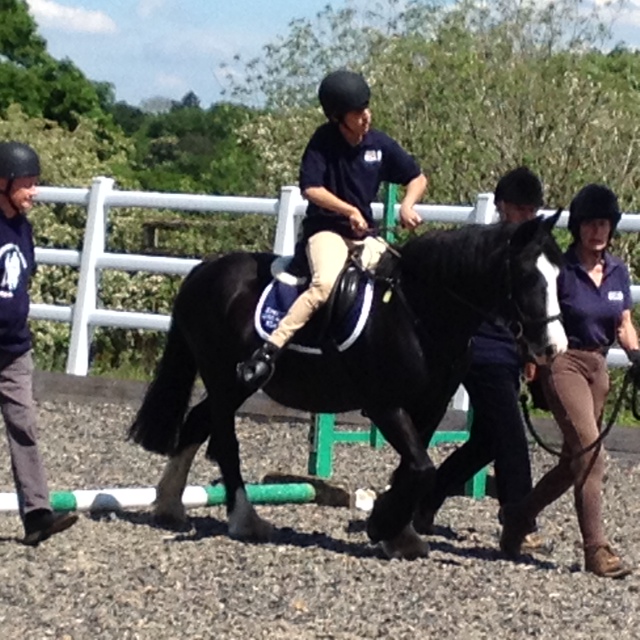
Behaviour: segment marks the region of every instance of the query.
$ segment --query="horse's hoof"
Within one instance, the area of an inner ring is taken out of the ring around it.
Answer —
[[[272,524],[256,515],[250,520],[235,524],[229,523],[229,533],[230,537],[239,540],[255,542],[269,542],[273,537],[275,529]]]
[[[414,560],[418,558],[426,558],[429,554],[429,544],[417,534],[412,525],[407,525],[397,536],[389,540],[383,541],[381,544],[383,550],[389,559],[397,559]]]
[[[433,535],[435,531],[434,521],[435,519],[435,512],[427,510],[422,511],[417,511],[414,515],[412,523],[415,530],[418,534],[429,535]]]
[[[176,505],[161,505],[157,503],[154,503],[153,508],[153,517],[155,522],[160,525],[169,528],[179,530],[184,529],[188,522],[186,511],[183,504],[181,502]]]

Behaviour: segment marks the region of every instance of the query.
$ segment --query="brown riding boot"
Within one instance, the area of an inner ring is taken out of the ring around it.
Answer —
[[[594,546],[586,547],[584,551],[585,555],[585,570],[594,574],[600,577],[611,578],[621,578],[630,574],[633,570],[629,565],[625,564],[622,560],[613,550],[609,544],[605,544]]]
[[[500,540],[500,548],[505,555],[511,559],[517,559],[523,551],[523,544],[528,535],[535,530],[535,520],[523,514],[516,503],[502,506],[499,517],[503,525]]]

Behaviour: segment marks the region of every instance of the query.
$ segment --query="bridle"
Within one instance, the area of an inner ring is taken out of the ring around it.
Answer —
[[[524,340],[524,328],[530,326],[545,326],[557,320],[561,320],[562,316],[560,312],[554,315],[538,317],[538,318],[527,315],[522,309],[514,295],[511,255],[511,240],[509,240],[507,252],[506,278],[507,296],[507,303],[515,313],[509,314],[514,318],[510,324],[510,329],[517,340]]]
[[[516,340],[526,342],[525,335],[525,327],[536,326],[545,326],[557,320],[563,319],[561,313],[550,315],[546,315],[539,317],[533,317],[524,312],[518,302],[514,295],[514,291],[510,247],[510,240],[507,246],[506,275],[507,305],[511,311],[509,315],[511,319],[508,325]],[[496,314],[487,312],[457,293],[445,286],[444,289],[448,295],[456,300],[479,315],[486,321],[495,322],[497,318]]]
[[[510,328],[516,340],[524,340],[524,328],[528,326],[546,325],[558,320],[559,322],[562,318],[562,314],[558,313],[550,316],[535,318],[528,316],[522,310],[515,299],[510,300],[511,305],[515,312],[515,319],[510,322]]]

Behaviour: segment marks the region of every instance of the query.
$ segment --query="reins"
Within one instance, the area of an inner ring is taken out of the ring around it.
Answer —
[[[557,457],[572,459],[578,458],[599,446],[610,432],[615,423],[624,402],[628,387],[632,380],[631,369],[628,369],[625,374],[622,385],[616,399],[610,416],[604,428],[593,442],[581,450],[575,453],[568,454],[545,443],[536,430],[531,420],[528,404],[528,399],[526,394],[522,393],[519,398],[525,423],[536,443],[549,453]],[[634,383],[632,386],[632,392],[630,400],[631,411],[636,420],[640,420],[640,408],[638,405],[638,385]]]

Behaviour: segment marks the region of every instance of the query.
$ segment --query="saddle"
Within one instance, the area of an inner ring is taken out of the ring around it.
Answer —
[[[287,348],[305,353],[320,354],[330,349],[346,350],[355,342],[364,328],[372,306],[374,282],[371,272],[366,270],[354,260],[350,259],[339,276],[327,302],[294,337]],[[305,253],[297,247],[293,257],[277,257],[271,265],[271,271],[274,278],[262,293],[255,313],[255,328],[260,337],[266,340],[298,296],[307,288],[310,277],[310,272]]]

